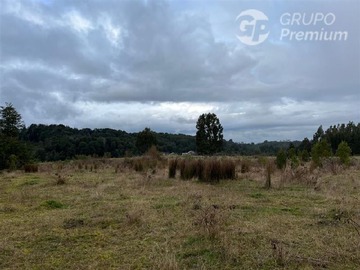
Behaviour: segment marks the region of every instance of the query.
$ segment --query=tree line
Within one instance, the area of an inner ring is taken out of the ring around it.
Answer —
[[[223,127],[215,114],[211,113],[200,115],[196,124],[197,132],[195,136],[180,134],[156,133],[149,128],[137,133],[128,133],[121,130],[107,129],[92,129],[86,128],[82,129],[72,128],[61,124],[55,125],[31,124],[28,128],[24,125],[21,116],[11,104],[7,103],[0,107],[0,169],[9,168],[17,168],[32,161],[52,161],[72,159],[81,156],[104,157],[120,157],[143,154],[150,146],[155,145],[160,152],[180,154],[192,151],[206,155],[276,155],[280,149],[295,149],[291,151],[306,153],[310,156],[313,145],[322,140],[327,142],[334,153],[342,141],[347,142],[353,154],[360,155],[360,124],[356,125],[352,122],[331,126],[324,132],[321,125],[314,135],[312,140],[305,138],[302,142],[298,141],[265,141],[261,143],[238,143],[223,139]]]

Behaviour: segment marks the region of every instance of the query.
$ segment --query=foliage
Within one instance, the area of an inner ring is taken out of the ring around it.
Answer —
[[[311,142],[308,138],[304,138],[302,142],[300,144],[297,149],[301,152],[302,151],[307,151],[309,153],[311,152],[311,148],[312,146]]]
[[[331,149],[329,143],[324,139],[316,143],[312,148],[311,154],[312,160],[316,166],[321,166],[322,164],[322,160],[331,156]]]
[[[288,160],[289,158],[290,162],[292,168],[296,168],[299,164],[298,155],[297,157],[296,149],[294,144],[290,143],[289,148],[287,152]]]
[[[27,148],[26,144],[19,140],[19,129],[24,127],[21,119],[21,115],[16,111],[12,104],[6,103],[6,106],[1,106],[0,109],[0,170],[7,168],[11,170],[14,170],[22,166],[29,161],[30,157],[28,148]]]
[[[223,146],[223,128],[217,116],[213,113],[206,113],[208,114],[203,114],[199,116],[196,126],[197,131],[196,134],[196,140],[197,152],[200,154],[213,154],[221,151]]]
[[[314,135],[313,136],[313,143],[316,143],[320,141],[320,140],[324,138],[324,132],[321,124],[318,129]]]
[[[119,130],[107,129],[77,129],[62,125],[40,125],[33,124],[26,128],[21,121],[21,116],[11,104],[6,103],[0,110],[0,170],[9,167],[10,163],[15,164],[17,169],[28,163],[33,156],[36,161],[52,161],[72,159],[78,156],[89,157],[123,157],[130,153],[137,154],[144,153],[139,151],[136,144],[141,133],[129,133]],[[216,147],[206,147],[209,142],[205,140],[205,152],[209,153],[214,151],[229,155],[276,155],[280,149],[291,149],[291,157],[294,151],[298,153],[298,157],[294,158],[292,163],[297,164],[299,158],[303,161],[307,161],[312,148],[321,138],[325,139],[330,143],[332,152],[335,153],[339,145],[343,141],[347,143],[353,155],[360,155],[360,124],[356,125],[352,122],[331,126],[324,132],[321,125],[314,135],[314,140],[310,141],[306,137],[302,142],[298,141],[265,141],[261,143],[237,143],[230,140],[217,140],[217,144],[221,149],[214,150]],[[180,134],[156,133],[148,129],[152,135],[150,141],[155,137],[156,147],[159,152],[179,154],[195,150],[199,142],[195,136]],[[222,127],[218,122],[217,130],[222,132]],[[11,155],[15,155],[16,159],[9,160]],[[150,144],[144,146],[148,149]],[[208,114],[213,118],[214,114]],[[204,114],[202,120],[206,119]],[[205,133],[201,132],[197,135]]]
[[[339,124],[335,126],[330,126],[325,132],[324,138],[330,143],[331,147],[333,153],[335,153],[339,145],[342,141],[346,142],[349,146],[351,148],[352,154],[356,155],[360,155],[360,124],[359,122],[356,126],[353,122],[349,122],[347,125],[343,124]]]
[[[281,148],[277,154],[276,159],[276,164],[278,169],[284,169],[286,165],[287,159],[286,152],[282,149]]]
[[[349,147],[347,143],[343,141],[343,142],[340,143],[337,149],[336,154],[339,158],[341,163],[347,165],[350,163],[351,148]]]
[[[145,128],[144,130],[139,133],[138,134],[136,140],[136,146],[138,150],[141,154],[145,153],[150,147],[157,144],[157,140],[155,135],[151,130],[150,128]]]
[[[19,133],[19,129],[20,130],[25,127],[24,126],[21,116],[16,110],[11,103],[5,103],[5,106],[1,106],[0,109],[0,134],[4,135],[6,137],[18,137]]]
[[[310,155],[308,151],[304,149],[305,150],[300,151],[299,153],[299,157],[301,161],[306,162],[310,160]]]

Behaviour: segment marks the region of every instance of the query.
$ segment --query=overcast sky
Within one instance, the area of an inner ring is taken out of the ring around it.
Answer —
[[[240,142],[260,142],[266,140],[294,140],[312,136],[319,125],[328,126],[334,124],[360,121],[360,1],[234,1],[132,0],[74,1],[60,0],[0,0],[0,105],[11,102],[22,115],[27,126],[33,123],[62,123],[71,127],[110,128],[136,132],[148,127],[159,132],[195,134],[195,122],[201,113],[216,112],[224,128],[224,138]],[[251,9],[259,10],[268,17],[267,28],[268,38],[260,44],[251,46],[243,43],[237,36],[241,36],[239,13]],[[318,41],[279,39],[282,28],[288,28],[292,31],[347,31],[347,40]],[[336,19],[329,26],[322,21],[313,25],[282,25],[279,18],[285,13],[299,13],[308,21],[312,13],[331,14]]]

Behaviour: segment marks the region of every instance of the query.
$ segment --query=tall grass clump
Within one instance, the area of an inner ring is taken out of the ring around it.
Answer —
[[[181,179],[186,180],[193,179],[191,178],[197,177],[198,170],[197,167],[198,163],[196,160],[192,160],[186,159],[187,160],[182,160],[180,167],[180,175]]]
[[[169,163],[169,178],[174,178],[176,173],[176,167],[180,172],[180,178],[184,180],[188,180],[196,177],[199,181],[206,182],[218,182],[222,179],[235,179],[236,175],[235,170],[236,166],[234,161],[230,160],[204,159],[206,160],[200,159],[197,160],[191,159],[176,160],[178,161],[171,160]]]
[[[235,179],[236,175],[235,170],[236,166],[234,161],[230,160],[222,160],[221,165],[221,179]]]
[[[169,172],[169,178],[175,178],[176,176],[176,171],[178,163],[178,160],[177,159],[173,159],[169,161],[169,166],[168,164]]]
[[[38,168],[39,169],[37,164],[26,164],[25,166],[24,164],[24,169],[25,173],[33,173],[38,172]]]

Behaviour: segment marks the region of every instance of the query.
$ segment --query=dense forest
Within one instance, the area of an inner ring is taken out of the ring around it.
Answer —
[[[78,129],[69,127],[62,125],[39,125],[33,124],[26,128],[23,128],[20,134],[20,139],[31,146],[34,158],[40,161],[50,161],[70,159],[80,155],[93,156],[122,157],[128,155],[138,155],[140,153],[136,146],[136,142],[138,133],[129,133],[120,130],[106,129]],[[305,150],[310,153],[312,144],[322,139],[326,139],[331,146],[334,154],[341,141],[346,141],[352,150],[352,154],[356,155],[360,154],[360,125],[350,122],[346,125],[342,124],[331,126],[324,132],[321,125],[313,136],[312,140],[305,138],[302,142],[298,141],[265,141],[261,143],[237,143],[230,140],[223,140],[223,151],[218,154],[237,155],[275,155],[281,149],[287,149],[291,146],[300,151]],[[191,151],[196,151],[196,145],[195,136],[179,134],[158,133],[152,132],[156,138],[158,150],[166,154],[174,153],[179,154]]]

